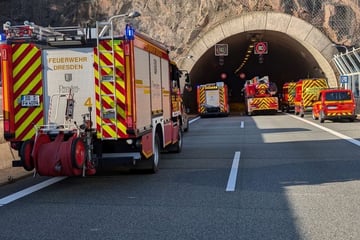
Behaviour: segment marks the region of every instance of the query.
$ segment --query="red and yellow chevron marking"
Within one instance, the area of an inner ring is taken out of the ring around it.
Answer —
[[[125,77],[125,63],[123,45],[123,40],[104,40],[99,43],[99,47],[94,49],[94,61],[95,81],[96,103],[96,118],[97,138],[122,138],[127,136],[125,119],[126,117],[125,108],[126,104]],[[106,110],[113,109],[115,106],[117,115],[109,118],[102,118],[101,112],[105,112]],[[102,76],[113,76],[113,66],[115,66],[115,84],[111,81],[101,81]],[[114,57],[111,52],[112,48],[114,51]]]
[[[224,91],[225,89],[223,88],[221,89],[219,89],[219,95],[220,107],[220,111],[222,112],[226,112],[225,107],[226,107],[225,104],[225,91]]]
[[[278,102],[276,97],[266,97],[262,98],[253,98],[251,102],[251,106],[253,109],[254,110],[263,110],[278,109]]]
[[[294,104],[295,92],[296,83],[294,82],[292,82],[288,84],[288,101],[290,105],[293,104]]]
[[[328,111],[327,116],[350,116],[353,114],[350,112],[329,112]]]
[[[37,47],[31,44],[24,43],[22,44],[12,44],[12,56],[13,68],[12,72],[13,78],[13,96],[15,126],[15,140],[22,141],[34,137],[35,133],[34,125],[44,125],[43,100],[42,72],[41,51]],[[27,95],[32,94],[40,95],[40,99],[41,103],[40,107],[31,107],[27,108],[21,107],[20,100],[22,95]]]
[[[266,83],[263,83],[259,84],[256,86],[257,94],[262,95],[264,95],[266,92],[268,88],[268,85]]]
[[[199,86],[197,90],[198,92],[198,112],[201,113],[205,113],[205,107],[204,105],[206,97],[205,92],[205,87],[203,86]]]
[[[302,84],[303,84],[302,88],[303,90],[303,94],[302,98],[304,107],[308,107],[313,105],[313,100],[315,100],[318,96],[319,91],[322,89],[327,88],[327,84],[325,79],[320,79],[322,80],[304,80]]]

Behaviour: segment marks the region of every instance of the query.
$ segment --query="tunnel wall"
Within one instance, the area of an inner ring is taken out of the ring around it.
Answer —
[[[327,78],[330,86],[333,87],[338,87],[338,78],[335,74],[336,68],[335,70],[331,64],[332,58],[336,51],[331,41],[319,30],[310,24],[294,16],[282,13],[274,12],[252,12],[224,20],[216,25],[209,31],[200,36],[198,40],[190,47],[188,55],[192,55],[194,59],[198,59],[209,49],[214,47],[214,45],[224,39],[233,35],[249,31],[264,30],[268,30],[282,32],[301,44],[312,54]],[[179,63],[181,69],[187,69],[190,73],[195,63],[195,60],[189,61],[183,59]]]

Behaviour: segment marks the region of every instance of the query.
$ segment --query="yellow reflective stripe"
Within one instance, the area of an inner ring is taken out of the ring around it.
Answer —
[[[23,71],[23,69],[27,63],[33,61],[33,62],[29,68],[28,69],[27,68],[25,73],[21,75],[22,80],[23,79],[27,79],[35,70],[37,68],[40,66],[41,66],[41,58],[39,58],[34,61],[34,57],[38,50],[34,48],[22,59],[21,58],[21,63],[14,67],[13,72],[14,79],[20,72],[21,71]],[[14,90],[17,91],[21,86],[22,88],[22,83],[23,82],[19,81],[14,85]],[[21,48],[25,47],[27,46],[21,46]],[[19,52],[19,50],[15,52]]]

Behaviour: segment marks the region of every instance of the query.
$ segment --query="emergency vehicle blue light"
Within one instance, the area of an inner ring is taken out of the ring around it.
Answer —
[[[0,33],[0,41],[6,41],[6,37],[5,33]]]
[[[131,25],[127,24],[126,23],[125,34],[125,38],[129,40],[134,40],[134,36],[135,32],[134,28]]]

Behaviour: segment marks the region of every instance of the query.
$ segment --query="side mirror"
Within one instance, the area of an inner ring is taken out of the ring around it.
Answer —
[[[190,78],[189,73],[186,73],[185,76],[185,83],[190,84]]]

